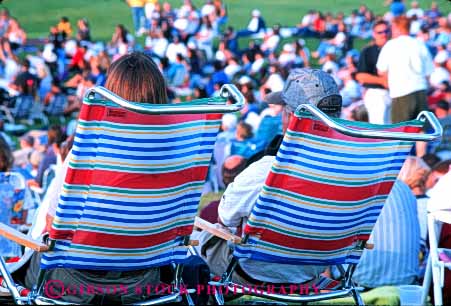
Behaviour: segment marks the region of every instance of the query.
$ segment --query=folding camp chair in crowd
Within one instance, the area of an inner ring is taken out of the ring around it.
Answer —
[[[23,176],[18,173],[12,172],[2,172],[0,175],[0,222],[8,225],[21,223],[17,221],[22,220],[24,193],[26,185]],[[13,257],[22,255],[19,245],[0,236],[0,256],[4,256]]]
[[[58,119],[62,125],[65,121],[64,116],[64,111],[67,106],[68,102],[67,100],[67,96],[61,93],[52,97],[49,103],[44,109],[44,113],[50,118],[58,118]]]
[[[357,304],[363,304],[352,276],[364,248],[371,248],[366,243],[387,197],[415,140],[427,141],[440,137],[441,127],[434,115],[428,112],[422,112],[417,120],[391,125],[376,125],[330,118],[312,105],[301,105],[292,118],[269,174],[244,228],[243,238],[222,231],[218,236],[235,242],[233,259],[220,281],[210,283],[216,287],[215,296],[219,305],[224,303],[224,292],[255,296],[286,302],[300,303],[352,296]],[[336,266],[342,275],[339,281],[323,277],[298,286],[292,295],[286,287],[283,292],[269,290],[265,287],[255,288],[231,282],[232,276],[243,258],[266,262],[270,271],[272,263],[298,265]],[[425,119],[429,120],[434,128],[433,134],[419,134]],[[218,230],[210,230],[202,220],[196,219],[196,226],[208,230],[213,234],[218,234]]]
[[[36,102],[33,96],[29,95],[20,95],[15,98],[15,103],[13,108],[9,108],[3,105],[0,106],[0,113],[7,123],[5,130],[9,132],[21,133],[26,131],[26,127],[19,122],[24,122],[28,125],[32,125],[35,120],[39,120],[43,125],[48,125],[48,121],[47,117],[43,113],[42,108],[40,103]]]
[[[189,302],[189,294],[182,290],[181,273],[201,194],[216,137],[221,121],[222,113],[239,111],[245,99],[233,85],[223,85],[220,97],[197,100],[185,103],[160,105],[137,103],[126,101],[102,87],[93,88],[88,92],[83,103],[72,150],[69,156],[69,166],[55,216],[49,236],[50,244],[36,243],[2,226],[1,234],[38,251],[43,251],[39,280],[35,287],[21,297],[16,283],[6,269],[4,260],[0,258],[1,274],[16,303],[44,303],[57,304],[62,302],[45,295],[42,286],[50,269],[65,268],[111,271],[132,271],[169,265],[174,267],[173,293],[140,303],[148,305],[180,301],[183,297]],[[108,100],[98,100],[97,95],[102,96]]]

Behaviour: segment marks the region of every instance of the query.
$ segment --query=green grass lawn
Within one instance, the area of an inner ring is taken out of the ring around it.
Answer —
[[[68,16],[74,28],[77,19],[85,17],[90,21],[93,39],[106,41],[110,40],[116,24],[122,23],[132,30],[132,21],[130,11],[126,3],[122,0],[4,0],[2,6],[8,8],[13,16],[17,17],[31,38],[42,38],[47,37],[50,26],[56,24],[61,16]],[[378,14],[382,14],[389,9],[382,5],[383,0],[362,1],[354,0],[261,0],[224,0],[229,14],[229,24],[238,28],[247,25],[252,8],[259,8],[267,22],[268,27],[277,22],[285,26],[294,26],[309,9],[316,9],[325,12],[337,12],[341,11],[347,14],[363,2]],[[441,5],[442,11],[451,11],[451,6],[448,0],[438,0]],[[431,0],[420,0],[421,5],[424,9],[430,6]],[[180,7],[182,0],[168,0],[175,7]],[[206,1],[203,0],[194,0],[195,5],[199,7]]]

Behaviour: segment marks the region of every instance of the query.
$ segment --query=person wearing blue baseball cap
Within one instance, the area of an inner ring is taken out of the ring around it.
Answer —
[[[340,116],[342,100],[336,83],[328,73],[317,69],[302,68],[292,70],[285,83],[282,91],[269,94],[264,98],[266,103],[283,105],[286,119],[283,123],[285,132],[288,125],[288,117],[302,104],[313,104],[330,116],[336,117]],[[268,150],[265,156],[254,162],[241,172],[227,188],[218,206],[218,222],[215,226],[233,231],[242,226],[248,217],[275,159],[274,153]],[[302,283],[315,278],[326,269],[326,266],[304,266],[273,264],[269,268],[267,263],[246,259],[240,261],[239,266],[232,277],[233,281],[242,284],[254,283],[256,279],[273,283]],[[219,276],[225,271],[232,255],[232,251],[225,240],[214,239],[212,235],[205,231],[193,235],[200,241],[199,252],[209,266],[212,273]],[[282,138],[277,136],[273,142],[275,147],[279,145]]]

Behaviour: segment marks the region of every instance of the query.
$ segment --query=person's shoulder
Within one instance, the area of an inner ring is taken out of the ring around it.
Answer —
[[[252,163],[241,173],[235,178],[235,182],[239,182],[244,179],[244,180],[255,179],[259,179],[260,175],[258,174],[266,174],[269,170],[271,166],[275,159],[275,156],[263,156],[263,157]]]
[[[410,188],[406,183],[398,179],[399,180],[396,180],[390,193],[389,198],[393,198],[396,202],[398,198],[401,197],[411,200],[415,201],[415,197]]]
[[[378,48],[374,43],[370,43],[370,44],[365,45],[362,49],[360,53],[360,56],[364,56],[368,54]]]

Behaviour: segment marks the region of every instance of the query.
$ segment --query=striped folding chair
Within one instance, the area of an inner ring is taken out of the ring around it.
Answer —
[[[24,236],[15,239],[39,251],[45,251],[42,256],[40,277],[35,291],[22,298],[1,258],[0,266],[2,274],[16,302],[23,301],[37,303],[50,300],[41,291],[46,272],[55,268],[67,268],[112,271],[131,271],[170,265],[174,266],[174,289],[171,294],[144,302],[151,304],[180,301],[182,297],[190,301],[188,292],[182,290],[181,273],[201,194],[216,137],[221,121],[222,113],[238,111],[244,102],[243,97],[233,85],[224,85],[220,97],[192,101],[188,103],[159,105],[128,102],[101,87],[94,88],[87,95],[83,103],[73,146],[69,159],[69,166],[50,233],[50,246],[32,242]],[[13,234],[2,226],[1,232],[9,238],[14,238]],[[99,94],[108,100],[98,100],[94,94]],[[228,99],[237,102],[229,105]]]
[[[243,238],[220,232],[222,237],[235,242],[234,257],[220,281],[210,283],[218,288],[215,292],[217,303],[224,304],[223,291],[262,297],[285,302],[309,302],[348,296],[352,296],[357,304],[364,304],[352,280],[352,276],[364,248],[376,221],[414,140],[429,140],[439,137],[441,132],[437,119],[431,113],[423,112],[417,120],[391,125],[376,125],[330,118],[312,105],[302,105],[292,119],[263,188],[245,225]],[[233,283],[230,278],[242,259],[249,259],[268,263],[268,270],[272,263],[298,265],[336,266],[343,276],[339,281],[321,277],[305,284],[301,294],[282,294],[269,291]],[[430,135],[420,134],[424,119],[431,121],[436,132]],[[204,229],[208,228],[199,219],[195,224]],[[313,294],[305,294],[309,291],[317,291]],[[320,293],[325,288],[328,292]]]

